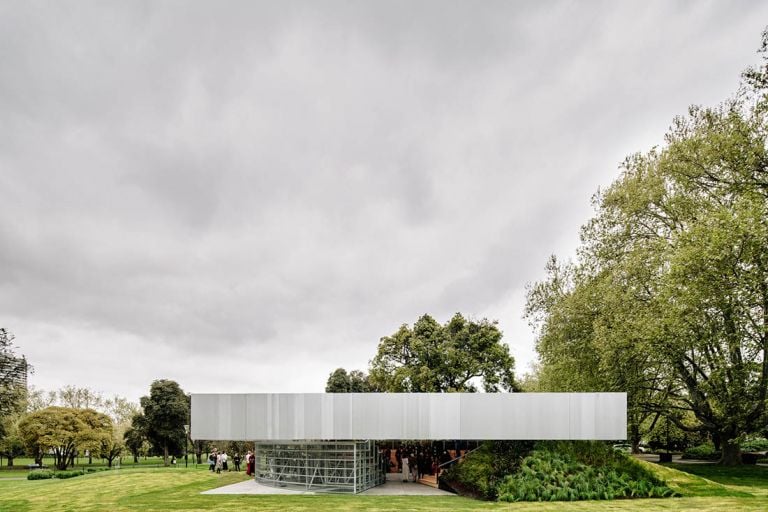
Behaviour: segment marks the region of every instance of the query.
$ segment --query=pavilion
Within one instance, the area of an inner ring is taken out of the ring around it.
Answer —
[[[357,493],[382,483],[381,461],[375,440],[626,440],[626,393],[303,393],[299,394],[262,393],[258,394],[191,394],[191,438],[210,440],[245,440],[255,442],[255,479],[268,485],[297,487],[319,491]]]

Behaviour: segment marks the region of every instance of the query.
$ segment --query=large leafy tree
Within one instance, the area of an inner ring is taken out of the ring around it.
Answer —
[[[14,413],[0,417],[0,428],[4,434],[0,438],[0,463],[5,456],[9,467],[13,466],[15,458],[24,455],[24,444],[19,434],[18,424],[23,417],[23,413],[15,412]]]
[[[348,372],[343,368],[339,368],[330,373],[326,386],[325,391],[329,393],[360,393],[373,391],[372,387],[366,374],[359,370],[353,370]]]
[[[142,425],[147,438],[157,451],[163,453],[165,466],[169,465],[169,454],[181,455],[186,441],[186,434],[183,426],[189,422],[189,403],[188,398],[176,381],[162,379],[154,381],[151,385],[149,396],[145,396],[140,399],[141,406],[143,410],[143,418],[139,418],[138,423]]]
[[[404,324],[396,333],[381,339],[377,353],[370,364],[369,380],[375,389],[388,392],[475,392],[480,384],[485,391],[492,392],[502,389],[510,391],[516,388],[514,377],[514,360],[507,345],[501,342],[502,334],[496,323],[485,319],[478,321],[470,320],[457,313],[443,326],[427,314],[419,318],[412,327]]]
[[[113,435],[112,422],[108,416],[90,409],[80,409],[60,407],[50,407],[27,415],[18,424],[19,435],[30,453],[34,454],[37,463],[42,463],[42,453],[53,452],[56,467],[62,470],[66,469],[73,461],[77,453],[87,450],[92,451],[98,451],[104,441]]]
[[[670,390],[666,384],[666,376],[643,345],[643,328],[652,312],[642,307],[643,303],[631,297],[632,289],[612,284],[607,273],[591,276],[584,269],[571,265],[562,265],[553,257],[547,264],[548,278],[529,289],[526,315],[539,330],[537,349],[540,358],[536,379],[536,391],[567,391],[571,392],[624,391],[628,396],[628,438],[638,452],[641,438],[655,428],[660,418],[660,410],[668,404]]]
[[[768,383],[768,183],[766,67],[751,70],[739,95],[715,108],[692,107],[687,115],[676,118],[662,148],[627,158],[621,176],[596,199],[597,215],[584,229],[579,259],[560,293],[556,293],[559,276],[534,286],[529,296],[529,309],[539,314],[539,349],[544,380],[554,375],[555,388],[570,376],[577,380],[579,372],[590,374],[578,386],[613,389],[625,387],[630,394],[630,413],[660,414],[683,430],[705,431],[722,444],[724,465],[740,463],[739,442],[742,437],[765,427]]]
[[[137,413],[133,418],[130,426],[125,431],[123,434],[123,442],[125,447],[130,451],[133,456],[134,462],[138,463],[140,455],[147,441],[146,430],[146,424],[145,417],[141,414]]]

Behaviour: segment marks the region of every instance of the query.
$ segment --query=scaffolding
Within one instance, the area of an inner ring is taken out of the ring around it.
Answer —
[[[266,485],[299,489],[310,491],[342,493],[358,493],[385,482],[384,466],[376,445],[371,441],[284,441],[272,443],[255,442],[255,480]]]

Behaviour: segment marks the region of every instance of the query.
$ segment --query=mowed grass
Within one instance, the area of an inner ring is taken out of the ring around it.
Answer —
[[[336,495],[290,496],[282,495],[270,496],[200,495],[201,491],[245,480],[243,472],[215,475],[205,470],[163,469],[137,469],[95,473],[68,480],[20,481],[0,481],[0,511],[16,512],[39,511],[71,512],[132,511],[221,511],[244,510],[275,511],[287,510],[306,511],[427,511],[440,510],[477,511],[484,510],[543,511],[597,510],[614,511],[631,510],[654,511],[767,511],[768,507],[768,468],[758,467],[729,469],[708,466],[682,467],[693,472],[684,472],[674,468],[652,465],[683,498],[575,502],[535,503],[489,503],[453,496],[445,497],[423,496],[406,497],[396,496],[346,496]]]
[[[705,479],[719,483],[730,491],[748,493],[755,496],[768,498],[768,466],[743,466],[730,468],[712,464],[674,464],[673,468],[697,478]]]
[[[8,478],[13,479],[24,479],[29,471],[28,465],[34,464],[34,459],[26,457],[14,458],[14,464],[11,468],[7,466],[7,459],[3,459],[3,464],[0,468],[0,479]],[[159,467],[163,466],[163,457],[140,457],[138,462],[134,464],[133,457],[123,457],[121,464],[121,469],[127,469],[153,467]],[[89,465],[87,457],[81,457],[76,460],[75,465],[67,469],[80,469],[85,470],[89,468],[108,468],[106,460],[94,458]],[[43,460],[44,466],[51,470],[55,470],[55,464],[52,457],[46,456]],[[177,461],[177,467],[184,467],[184,461],[182,459]],[[197,465],[197,468],[208,468],[207,463]],[[190,458],[189,467],[194,467],[194,460]],[[117,466],[117,461],[113,461],[113,466]]]

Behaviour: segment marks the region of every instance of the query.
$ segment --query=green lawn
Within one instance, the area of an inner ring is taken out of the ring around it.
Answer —
[[[163,464],[163,458],[158,456],[146,457],[140,457],[138,462],[134,464],[133,457],[129,455],[122,458],[121,465],[125,467],[142,466],[155,466]],[[87,457],[79,457],[75,459],[77,468],[86,467],[107,467],[106,459],[93,458],[90,465]],[[28,457],[19,457],[14,459],[14,468],[19,469],[26,468],[27,465],[35,463],[33,459]],[[47,466],[53,467],[54,461],[52,456],[47,455],[43,459],[43,464]],[[3,457],[2,465],[0,471],[14,470],[7,467],[7,459]],[[176,461],[183,466],[185,464],[183,458]],[[190,465],[194,465],[194,461],[192,457],[189,458]],[[112,462],[117,465],[117,460]]]
[[[337,512],[357,510],[391,511],[422,510],[463,510],[566,511],[570,510],[715,511],[768,511],[768,468],[756,467],[729,469],[705,466],[676,466],[674,468],[654,466],[675,490],[683,494],[682,498],[585,502],[533,503],[506,504],[481,502],[459,497],[435,497],[427,496],[409,497],[324,495],[312,496],[257,496],[199,495],[201,491],[246,479],[244,473],[216,475],[204,470],[164,469],[136,469],[95,473],[67,480],[28,481],[24,480],[0,480],[0,511],[16,512],[35,511],[87,512],[116,511],[122,512],[137,511],[145,512],[173,510],[202,511],[262,510],[266,511],[293,510],[305,511],[326,510]],[[692,472],[679,472],[678,467]]]
[[[14,459],[14,467],[7,467],[7,459],[3,459],[3,464],[0,468],[0,479],[14,479],[25,478],[29,470],[27,466],[34,463],[33,458],[21,457]],[[154,467],[163,467],[163,457],[152,457],[140,458],[137,464],[133,462],[133,456],[124,457],[121,463],[121,468],[126,469]],[[76,459],[76,464],[67,469],[107,468],[107,464],[105,460],[101,459],[93,459],[90,465],[86,456]],[[43,465],[50,469],[54,470],[54,462],[52,457],[48,456],[43,459]],[[207,463],[196,466],[200,469],[207,469],[209,465]],[[177,467],[184,467],[184,460],[177,460]],[[189,467],[194,468],[194,460],[190,457]],[[113,465],[117,465],[117,461],[113,461]]]

